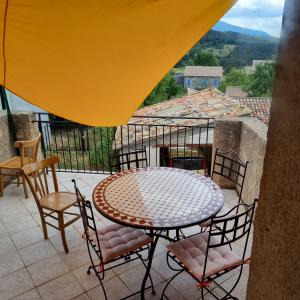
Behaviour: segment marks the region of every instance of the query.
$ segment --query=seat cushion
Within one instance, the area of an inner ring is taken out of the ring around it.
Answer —
[[[179,241],[175,243],[168,245],[167,247],[176,257],[188,270],[192,274],[199,280],[203,280],[203,275],[207,244],[209,232],[204,232],[185,239]],[[210,248],[208,254],[207,264],[205,274],[205,278],[222,270],[235,266],[242,264],[242,259],[235,254],[227,245],[220,247],[214,248]],[[211,237],[211,242],[214,243],[218,241],[213,237]]]
[[[62,211],[74,205],[77,201],[76,194],[69,192],[55,192],[47,195],[43,197],[39,200],[41,206],[45,208],[47,208],[54,211]]]
[[[104,227],[98,230],[98,234],[102,255],[104,263],[108,263],[115,258],[128,253],[146,245],[154,241],[142,230],[124,226],[117,224],[112,224]]]

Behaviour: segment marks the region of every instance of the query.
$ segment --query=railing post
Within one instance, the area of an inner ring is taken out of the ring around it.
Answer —
[[[46,152],[44,140],[44,134],[42,124],[41,115],[40,113],[36,113],[38,114],[38,126],[39,132],[40,132],[42,136],[41,141],[42,153],[43,151],[43,157],[46,158]]]

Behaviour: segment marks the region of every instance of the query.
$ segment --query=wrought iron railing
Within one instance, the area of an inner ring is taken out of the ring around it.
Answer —
[[[59,171],[72,172],[99,173],[109,173],[109,156],[116,152],[123,153],[134,150],[146,148],[148,163],[151,166],[176,166],[175,162],[180,158],[187,161],[190,165],[194,163],[197,165],[197,159],[204,156],[209,166],[210,164],[212,139],[214,124],[214,119],[210,118],[181,117],[151,116],[136,116],[132,118],[129,124],[115,127],[93,127],[83,125],[57,118],[47,113],[36,113],[36,119],[39,129],[42,134],[42,152],[44,157],[51,155],[58,155],[60,158]]]

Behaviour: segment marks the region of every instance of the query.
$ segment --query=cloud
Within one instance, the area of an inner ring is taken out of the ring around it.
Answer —
[[[223,21],[231,24],[249,28],[254,29],[262,30],[274,36],[280,36],[282,17],[283,10],[284,0],[239,0],[232,8],[222,19]]]

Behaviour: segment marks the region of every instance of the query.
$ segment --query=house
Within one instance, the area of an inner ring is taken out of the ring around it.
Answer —
[[[125,153],[130,150],[146,148],[148,155],[148,161],[149,165],[154,165],[169,166],[173,159],[178,159],[182,157],[190,159],[192,164],[193,158],[205,157],[208,165],[210,165],[211,153],[213,141],[214,123],[214,117],[237,117],[251,114],[251,110],[232,98],[225,95],[217,89],[205,89],[183,97],[166,101],[139,109],[129,121],[128,125],[118,126],[115,134],[114,149],[123,151]]]
[[[233,98],[241,104],[249,108],[252,112],[251,113],[251,117],[253,117],[261,121],[268,126],[269,122],[270,114],[271,98],[250,97],[235,97],[237,98]]]
[[[252,65],[251,70],[253,74],[256,70],[257,65],[264,64],[274,63],[273,62],[272,60],[254,60],[252,61]]]
[[[199,89],[197,90],[208,88],[217,88],[219,85],[223,75],[223,68],[219,66],[186,66],[184,72],[183,77],[183,83],[185,88],[186,88]]]
[[[247,92],[244,91],[241,87],[237,86],[229,86],[226,88],[225,95],[226,95],[230,97],[246,97],[248,96]]]

